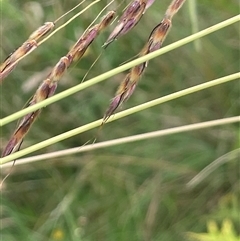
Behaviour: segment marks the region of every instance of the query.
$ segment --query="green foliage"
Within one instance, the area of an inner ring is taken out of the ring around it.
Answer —
[[[193,233],[189,233],[190,240],[203,241],[238,241],[240,237],[236,235],[233,229],[233,225],[231,221],[226,219],[226,220],[223,221],[221,229],[218,229],[217,225],[215,221],[209,221],[207,225],[208,229],[208,233],[199,234]]]
[[[236,231],[234,227],[235,226],[239,228],[239,199],[234,195],[224,195],[219,202],[218,208],[214,213],[213,211],[212,217],[217,216],[218,216],[218,220],[221,224],[221,225],[220,229],[218,226],[217,221],[209,220],[207,223],[207,233],[199,233],[201,234],[193,233],[188,233],[187,236],[191,241],[195,240],[198,241],[238,241],[240,238],[240,236],[236,234]],[[221,217],[223,221],[221,223]]]

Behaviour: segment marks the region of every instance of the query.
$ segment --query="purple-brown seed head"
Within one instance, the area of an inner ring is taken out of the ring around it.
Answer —
[[[28,40],[33,40],[37,41],[38,40],[52,30],[54,27],[55,26],[53,22],[46,22],[45,24],[40,27],[29,36]]]

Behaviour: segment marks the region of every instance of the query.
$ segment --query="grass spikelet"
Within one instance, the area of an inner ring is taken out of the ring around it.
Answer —
[[[70,50],[67,55],[62,57],[52,70],[51,72],[39,87],[34,95],[30,100],[25,106],[29,107],[46,99],[54,94],[57,87],[58,82],[72,62],[80,59],[90,45],[98,35],[102,31],[110,24],[114,17],[115,13],[114,11],[110,11],[107,15],[103,17],[99,24],[95,25],[83,34],[76,43]],[[12,136],[3,152],[2,157],[6,156],[16,151],[18,151],[22,143],[23,139],[29,130],[33,123],[40,114],[40,110],[38,110],[25,115],[22,119],[16,130]]]
[[[136,26],[139,21],[146,10],[148,8],[152,5],[155,0],[133,0],[127,7],[120,18],[117,25],[112,32],[103,46],[105,48],[115,40],[120,37],[124,35],[128,32],[135,26]]]
[[[34,50],[42,43],[46,40],[44,40],[40,42],[38,42],[41,38],[45,36],[50,32],[52,31],[55,26],[56,22],[57,22],[62,18],[71,12],[83,3],[84,3],[85,0],[84,0],[78,4],[66,13],[61,16],[53,22],[47,22],[45,23],[32,33],[26,41],[18,48],[8,56],[0,66],[0,83],[11,73],[16,66],[19,61],[29,54]],[[100,0],[97,0],[91,4],[73,17],[67,23],[71,22],[74,18],[78,16],[87,9],[91,6],[99,1]],[[53,34],[57,32],[61,27],[61,26],[53,33]],[[63,26],[67,24],[65,23]]]
[[[155,51],[161,48],[163,42],[166,37],[171,26],[171,20],[172,18],[182,6],[185,0],[174,0],[170,5],[167,10],[163,19],[152,31],[146,44],[140,52],[138,57],[141,57],[145,55]],[[102,124],[104,124],[109,117],[115,112],[118,107],[132,95],[135,89],[137,84],[144,72],[147,66],[147,62],[145,62],[132,68],[123,81],[120,85],[117,91],[115,96],[110,103],[109,107],[105,113]]]

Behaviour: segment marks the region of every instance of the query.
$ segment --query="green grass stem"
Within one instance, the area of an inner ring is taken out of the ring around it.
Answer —
[[[178,98],[200,91],[208,88],[228,82],[240,78],[240,72],[220,78],[192,87],[170,94],[166,96],[162,97],[156,99],[126,110],[118,113],[113,116],[111,116],[107,122],[111,122],[135,113],[152,107]],[[24,149],[20,151],[7,156],[0,159],[0,165],[36,151],[69,138],[97,127],[101,125],[102,119],[98,120],[85,125],[56,136]]]
[[[186,186],[189,188],[193,188],[195,187],[220,166],[232,160],[236,160],[235,159],[239,161],[240,152],[240,148],[239,148],[229,152],[218,158],[212,162],[198,173],[197,175],[188,182]]]
[[[21,159],[18,159],[15,165],[29,164],[30,163],[43,160],[48,160],[52,158],[56,158],[89,151],[93,151],[99,149],[129,143],[149,139],[170,135],[175,134],[203,129],[213,127],[240,122],[240,116],[235,116],[237,117],[232,117],[215,120],[204,122],[187,125],[178,127],[170,128],[163,130],[156,131],[135,135],[116,139],[87,145],[79,147],[71,148],[64,150],[52,152],[50,153],[33,156]],[[7,163],[2,166],[2,168],[11,167],[12,163]]]

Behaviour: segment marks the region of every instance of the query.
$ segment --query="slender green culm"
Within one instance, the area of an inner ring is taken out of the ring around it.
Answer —
[[[111,122],[135,113],[152,107],[178,98],[200,91],[211,87],[225,83],[230,81],[235,80],[240,78],[240,72],[233,74],[220,78],[192,87],[167,95],[137,106],[118,113],[113,116],[109,118],[107,122]],[[102,119],[95,121],[85,125],[59,135],[31,146],[20,151],[0,159],[0,165],[16,159],[23,156],[44,148],[48,146],[64,140],[97,127],[101,125]]]
[[[224,164],[234,159],[239,160],[240,150],[240,148],[239,148],[229,152],[222,156],[218,158],[214,161],[212,162],[203,169],[193,178],[186,184],[187,189],[188,188],[193,188],[199,184],[201,182],[214,171],[219,167]]]
[[[199,31],[198,21],[197,16],[198,16],[197,11],[197,7],[196,0],[188,0],[189,15],[190,20],[192,28],[192,33],[195,33]],[[197,52],[200,52],[201,50],[201,42],[198,40],[197,40],[193,43],[195,48]]]
[[[214,32],[230,25],[239,21],[240,21],[240,14],[233,17],[210,27],[176,42],[154,52],[139,58],[135,60],[102,74],[87,81],[60,93],[37,104],[17,112],[4,118],[0,119],[0,126],[3,126],[31,112],[35,111],[55,102],[67,97],[80,91],[91,86],[101,82],[115,75],[131,68],[142,63],[168,52],[179,47],[198,39]]]
[[[80,147],[76,147],[58,151],[48,153],[24,158],[17,161],[14,165],[19,165],[28,164],[33,162],[47,160],[60,157],[72,155],[78,153],[86,152],[118,145],[134,142],[165,136],[187,132],[200,130],[213,127],[225,125],[240,122],[240,116],[236,116],[232,117],[214,120],[182,126],[165,129],[136,135],[124,137],[92,144],[88,144]],[[10,162],[3,165],[2,168],[11,167],[12,163]],[[239,151],[240,153],[240,148]]]

